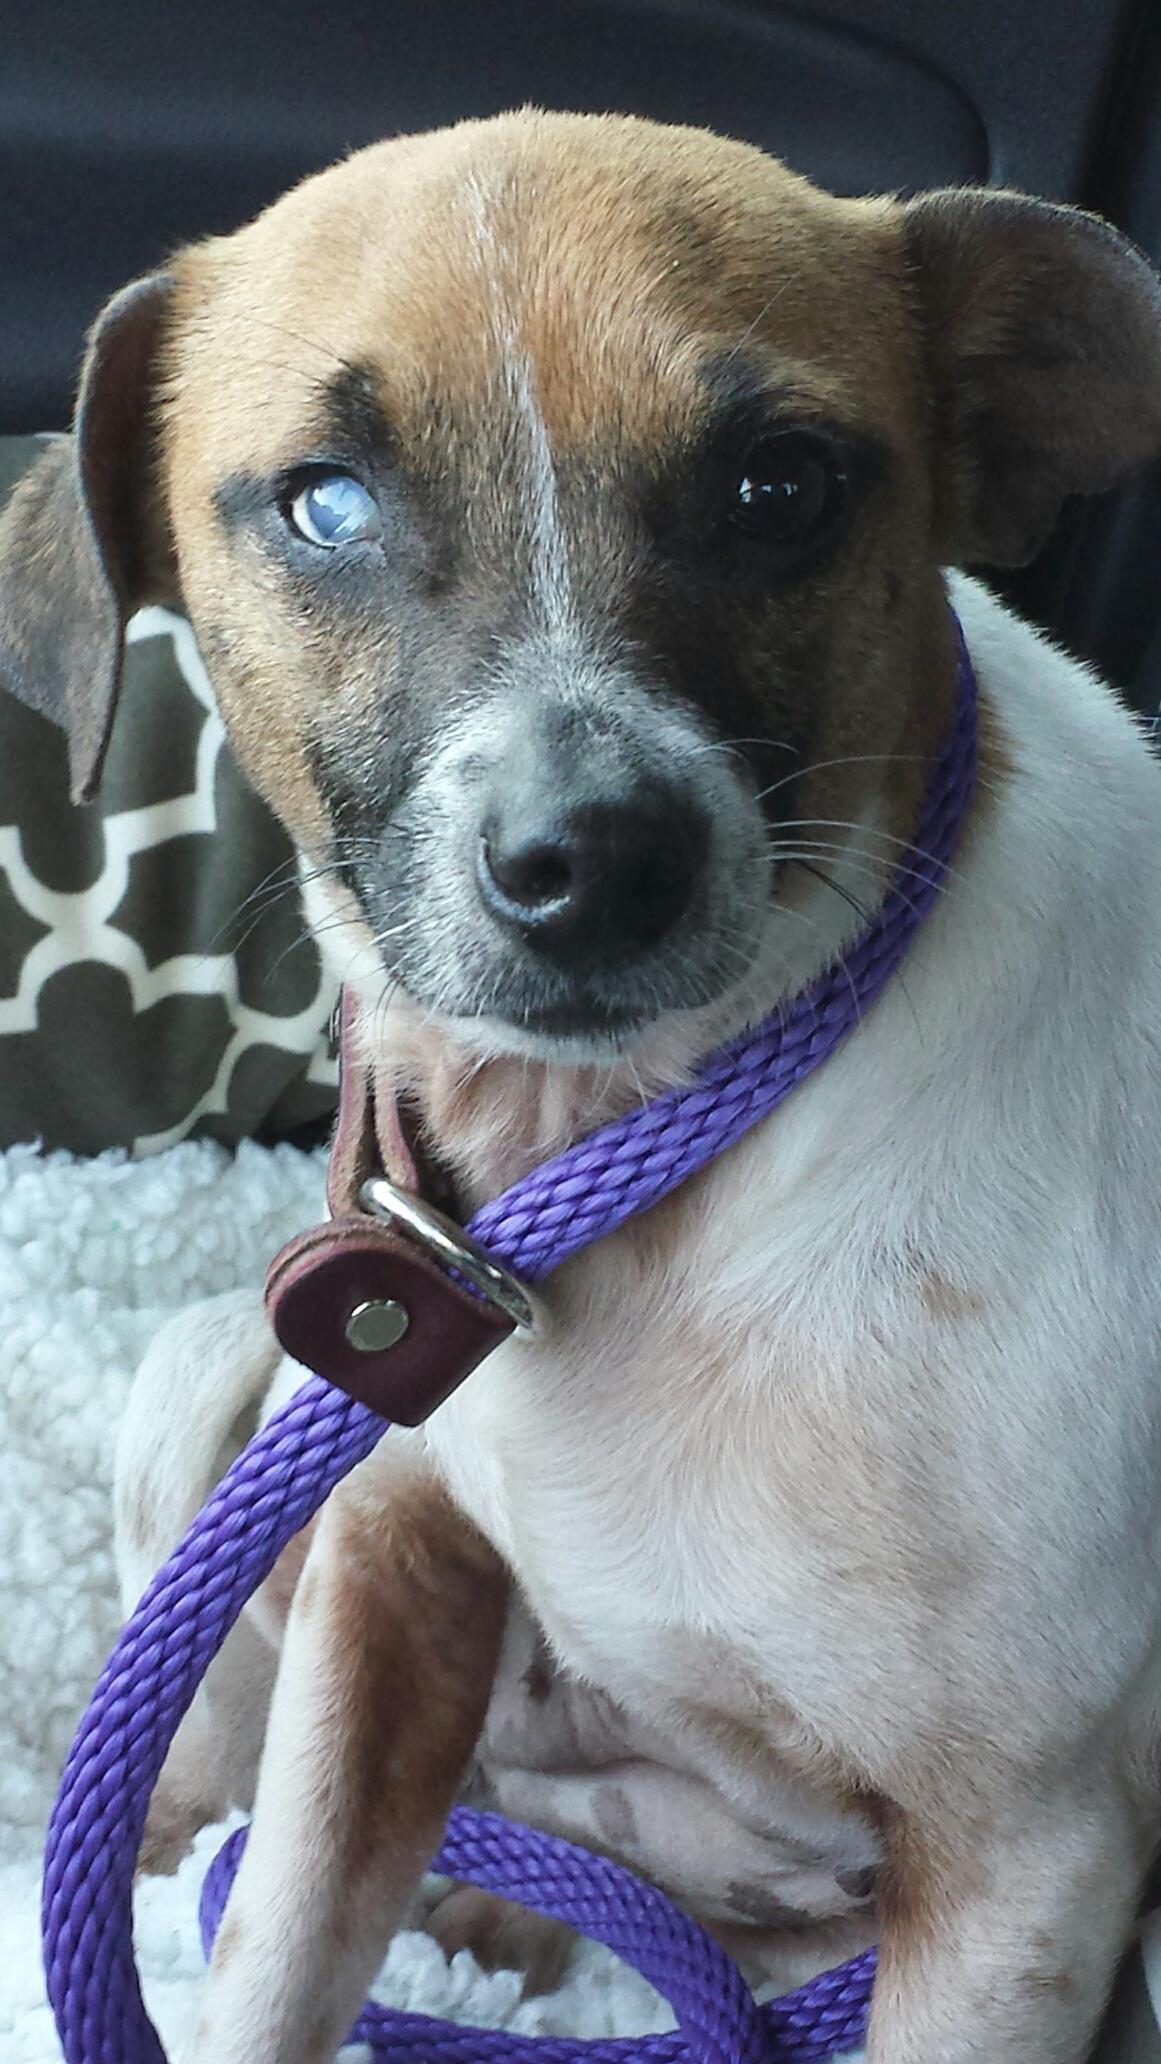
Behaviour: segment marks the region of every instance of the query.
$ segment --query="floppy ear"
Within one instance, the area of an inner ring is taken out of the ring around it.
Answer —
[[[16,489],[0,518],[0,684],[67,730],[73,800],[89,800],[97,787],[116,700],[126,619],[143,601],[161,598],[167,554],[151,511],[156,495],[148,451],[152,370],[171,288],[170,277],[159,274],[131,283],[108,304],[90,335],[71,436],[54,439]]]
[[[962,189],[922,195],[903,210],[904,237],[926,336],[928,370],[935,410],[936,509],[941,558],[950,563],[1015,566],[1032,558],[1050,531],[1065,496],[1104,489],[1161,451],[1161,282],[1141,252],[1097,217],[1016,194]]]

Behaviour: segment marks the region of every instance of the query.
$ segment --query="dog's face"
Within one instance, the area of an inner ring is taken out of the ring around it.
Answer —
[[[744,148],[613,125],[513,122],[382,148],[301,190],[250,231],[202,255],[179,293],[168,475],[182,585],[233,732],[263,790],[281,798],[311,859],[331,864],[378,943],[384,970],[438,1012],[573,1047],[630,1039],[660,1015],[712,1003],[814,919],[800,852],[825,875],[853,836],[863,882],[905,824],[914,781],[869,755],[925,750],[929,701],[942,713],[939,675],[912,697],[916,613],[931,599],[930,481],[921,457],[918,356],[884,216],[830,201]]]
[[[378,147],[307,183],[238,235],[196,248],[98,332],[80,429],[81,497],[106,562],[132,496],[137,510],[110,593],[169,582],[191,614],[236,748],[362,942],[362,967],[498,1045],[588,1055],[631,1044],[667,1015],[765,1008],[803,962],[825,958],[880,896],[949,714],[953,647],[939,569],[944,560],[1027,557],[1068,489],[1105,484],[1158,437],[1156,289],[1143,263],[1090,220],[1007,197],[945,196],[912,205],[832,200],[749,147],[625,120],[523,115]],[[112,385],[137,392],[152,471],[110,488],[100,452]],[[17,626],[16,661],[26,694],[36,632]],[[22,547],[9,511],[8,564]]]

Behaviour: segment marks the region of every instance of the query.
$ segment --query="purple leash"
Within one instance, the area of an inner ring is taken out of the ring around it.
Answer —
[[[48,1833],[41,1904],[47,1985],[66,2064],[167,2064],[143,2002],[133,1952],[132,1885],[149,1802],[175,1733],[214,1655],[289,1541],[388,1430],[388,1421],[315,1375],[240,1454],[132,1613],[99,1680],[66,1762]],[[959,628],[955,719],[931,778],[916,836],[878,915],[844,956],[786,1010],[711,1056],[696,1081],[609,1125],[526,1177],[476,1214],[467,1230],[498,1262],[530,1282],[662,1197],[763,1118],[854,1029],[898,964],[940,889],[971,793],[975,763],[975,679]],[[673,2034],[591,2042],[515,2036],[366,2004],[352,2034],[382,2061],[411,2058],[422,2064],[815,2064],[859,2045],[865,2034],[875,1962],[872,1951],[759,2009],[736,1967],[704,1931],[656,1890],[606,1859],[498,1816],[456,1809],[433,1868],[516,1900],[600,1940],[643,1973],[670,2001],[680,2025]],[[202,1900],[203,1935],[213,1941],[245,1834],[233,1836],[210,1868]]]

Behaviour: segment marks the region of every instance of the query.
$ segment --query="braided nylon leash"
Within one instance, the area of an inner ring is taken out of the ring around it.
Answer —
[[[47,1984],[66,2064],[167,2064],[142,2000],[132,1947],[132,1886],[149,1800],[177,1727],[245,1602],[271,1571],[284,1546],[387,1431],[387,1421],[313,1376],[241,1453],[144,1595],[102,1673],[69,1754],[48,1830],[41,1916]],[[975,760],[975,680],[958,628],[956,717],[931,779],[918,830],[879,913],[847,953],[785,1012],[715,1054],[691,1087],[672,1092],[594,1135],[515,1185],[472,1218],[469,1233],[515,1274],[536,1282],[571,1254],[658,1200],[770,1111],[851,1032],[898,963],[940,888],[971,792]],[[763,2008],[756,2008],[735,1966],[701,1929],[658,1893],[606,1860],[498,1817],[454,1812],[437,1867],[560,1918],[615,1949],[652,1981],[673,2004],[681,2027],[676,2035],[599,2043],[523,2038],[366,2007],[355,2032],[382,2060],[407,2055],[441,2064],[625,2064],[638,2057],[657,2064],[815,2064],[859,2043],[864,2033],[875,1959],[866,1955]],[[205,1904],[212,1934],[239,1851],[236,1837],[210,1872]]]
[[[686,2064],[694,2057],[730,2064],[819,2064],[862,2041],[875,1959],[872,1951],[759,2009],[736,1968],[707,1934],[660,1893],[611,1862],[574,1845],[491,1814],[459,1809],[452,1813],[434,1870],[479,1884],[571,1925],[607,1946],[645,1975],[669,1999],[680,2024],[675,2033],[581,2042],[561,2038],[521,2036],[439,2021],[367,2002],[350,2038],[367,2043],[376,2059],[414,2060],[414,2064],[582,2064]],[[202,1940],[208,1955],[247,1836],[243,1828],[227,1840],[206,1875],[201,1904]]]

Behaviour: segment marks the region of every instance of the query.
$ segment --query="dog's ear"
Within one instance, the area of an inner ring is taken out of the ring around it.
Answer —
[[[1135,247],[1097,217],[1016,194],[962,189],[924,194],[902,210],[906,249],[924,327],[935,420],[936,513],[940,557],[950,563],[1012,566],[1028,562],[1046,538],[1067,495],[1099,491],[1161,451],[1161,282]]]
[[[149,436],[155,361],[170,296],[170,277],[162,273],[131,283],[108,304],[90,335],[71,435],[54,439],[17,487],[0,517],[0,684],[67,730],[73,800],[88,800],[96,790],[116,702],[126,619],[144,601],[163,598],[168,547],[158,536]]]

